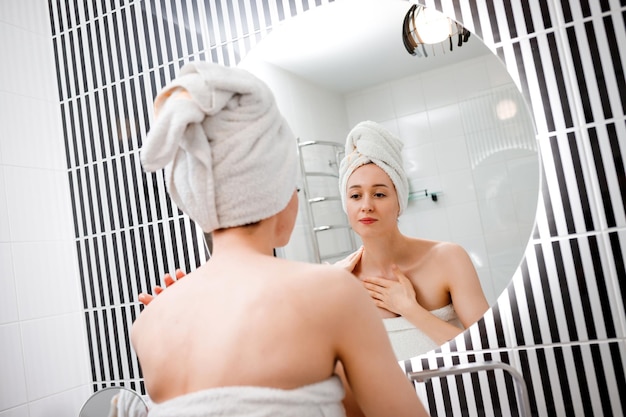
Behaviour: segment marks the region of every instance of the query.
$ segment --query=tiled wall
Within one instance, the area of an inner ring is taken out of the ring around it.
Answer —
[[[183,61],[202,58],[234,66],[276,22],[328,3],[320,0],[280,1],[173,0],[169,1],[63,2],[34,0],[0,3],[0,42],[4,56],[0,81],[2,130],[11,126],[20,142],[1,130],[0,229],[2,303],[1,308],[2,377],[0,416],[37,416],[53,410],[70,410],[75,393],[90,379],[93,389],[123,383],[142,391],[140,376],[125,333],[138,309],[135,292],[150,288],[163,273],[181,265],[189,269],[206,259],[200,232],[167,200],[160,174],[142,175],[136,152],[151,122],[150,102],[158,89],[173,77]],[[626,268],[624,260],[626,240],[625,127],[626,5],[616,0],[535,1],[507,0],[481,2],[434,0],[425,2],[456,18],[496,51],[532,106],[544,168],[535,233],[512,283],[484,319],[434,354],[404,363],[406,370],[493,359],[510,363],[524,374],[535,416],[622,416],[626,410],[625,327]],[[416,386],[432,415],[491,415],[493,408],[515,416],[515,398],[511,380],[500,375],[473,374]],[[65,162],[54,157],[58,145],[39,160],[32,149],[45,149],[56,138],[65,138]],[[24,116],[53,101],[58,111],[46,110],[39,120],[58,120],[45,129]],[[50,291],[51,296],[36,295],[51,304],[30,303],[33,289]],[[71,295],[77,284],[67,277],[80,275],[78,305]],[[78,257],[61,263],[58,259],[74,250]],[[78,363],[85,363],[91,375],[84,379]],[[89,346],[90,360],[80,361],[85,345]],[[55,70],[59,76],[56,84],[48,79]],[[76,326],[85,320],[87,336]],[[75,225],[63,226],[72,214]]]
[[[0,417],[76,416],[84,399],[90,392],[89,356],[80,287],[80,275],[77,267],[72,212],[58,94],[56,88],[56,67],[50,32],[50,19],[47,0],[0,1],[0,149],[0,353]]]

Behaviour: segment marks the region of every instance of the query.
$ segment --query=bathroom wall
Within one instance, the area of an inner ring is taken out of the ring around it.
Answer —
[[[91,376],[88,370],[89,356],[76,251],[67,167],[56,82],[56,66],[51,34],[47,0],[0,1],[0,155],[0,353],[0,417],[77,416],[82,403],[91,390]]]
[[[92,389],[121,383],[142,392],[141,375],[127,340],[128,326],[140,309],[134,298],[137,291],[150,289],[162,274],[180,265],[189,270],[208,257],[202,246],[202,233],[168,201],[160,174],[143,175],[136,154],[151,121],[150,101],[186,60],[206,59],[234,66],[276,23],[314,7],[325,7],[327,1],[145,1],[66,3],[33,0],[0,3],[0,24],[3,59],[0,81],[1,108],[0,245],[1,250],[0,339],[2,346],[0,416],[75,415],[76,397],[88,380]],[[537,128],[543,171],[535,232],[513,281],[484,319],[436,352],[401,364],[407,371],[475,361],[494,360],[508,362],[522,373],[529,389],[533,416],[622,416],[626,406],[619,394],[626,391],[625,253],[626,219],[624,173],[626,85],[623,69],[626,65],[625,5],[616,0],[527,2],[519,0],[486,2],[426,1],[460,21],[497,53],[531,105]],[[499,374],[482,373],[417,384],[416,390],[434,415],[514,415],[517,402],[511,380]],[[40,106],[55,101],[57,112],[43,110],[53,121],[45,125],[23,120]],[[65,139],[60,146],[48,148],[55,137]],[[78,329],[77,321],[85,324],[86,335]]]

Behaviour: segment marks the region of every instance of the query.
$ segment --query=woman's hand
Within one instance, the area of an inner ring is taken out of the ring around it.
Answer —
[[[155,296],[145,293],[140,293],[138,297],[140,302],[147,306],[154,298],[157,294],[158,295],[168,287],[173,284],[178,280],[182,279],[186,274],[180,269],[175,270],[175,280],[168,272],[164,276],[165,288],[158,285],[154,287],[154,292]]]
[[[392,271],[397,281],[379,277],[366,277],[362,278],[363,285],[368,291],[377,306],[399,315],[406,316],[409,311],[419,305],[416,299],[416,294],[413,285],[406,275],[403,274],[396,265],[391,265]]]
[[[360,260],[364,249],[362,245],[358,250],[349,255],[345,258],[334,263],[333,265],[338,266],[346,270],[351,273],[352,273],[356,266]]]

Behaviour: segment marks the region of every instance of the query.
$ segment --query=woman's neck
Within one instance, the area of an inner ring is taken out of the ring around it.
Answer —
[[[222,256],[231,253],[239,254],[244,253],[254,253],[262,255],[273,255],[273,249],[269,243],[269,239],[264,238],[261,225],[256,225],[245,227],[237,227],[219,230],[213,232],[213,251],[216,256]]]
[[[398,231],[397,233],[392,233],[385,237],[380,236],[362,239],[364,250],[361,260],[361,268],[370,271],[374,271],[386,275],[391,274],[391,265],[400,263],[403,257],[403,253],[402,249],[406,246],[406,242],[407,238]]]

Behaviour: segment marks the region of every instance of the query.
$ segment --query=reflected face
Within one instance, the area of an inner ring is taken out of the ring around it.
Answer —
[[[395,187],[389,176],[377,165],[370,163],[357,168],[348,179],[346,195],[346,205],[349,222],[354,231],[363,238],[376,235],[397,227],[397,221],[399,213],[399,204]]]

